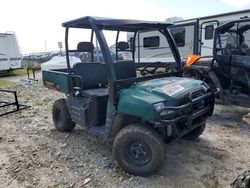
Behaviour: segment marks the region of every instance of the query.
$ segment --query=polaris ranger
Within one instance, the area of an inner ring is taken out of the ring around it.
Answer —
[[[83,126],[89,131],[100,135],[113,144],[113,153],[118,164],[127,172],[135,175],[146,176],[155,172],[164,163],[165,149],[164,143],[183,137],[189,139],[194,139],[200,136],[205,129],[207,117],[211,116],[214,108],[214,95],[208,85],[202,81],[182,78],[182,69],[180,57],[174,41],[167,29],[169,24],[156,22],[90,17],[85,17],[66,22],[62,24],[65,29],[65,40],[67,69],[43,71],[43,82],[45,87],[65,93],[67,97],[54,102],[52,114],[55,126],[60,132],[71,131],[77,123]],[[171,49],[172,58],[170,62],[167,53],[158,54],[156,63],[154,54],[151,59],[142,58],[141,51],[151,49],[158,51],[159,42],[157,38],[140,39],[140,32],[157,31],[165,40],[163,49]],[[73,52],[90,53],[92,57],[92,62],[88,63],[79,62],[70,67],[70,59],[68,55]],[[100,47],[103,59],[93,62],[93,50]],[[126,42],[127,32],[134,34],[133,40]],[[112,61],[111,51],[116,52],[116,59]],[[84,42],[74,43],[76,39],[84,39]],[[80,34],[79,30],[83,32],[90,32],[87,34]],[[118,58],[121,53],[123,60]]]
[[[243,18],[245,19],[235,20],[227,23],[218,27],[215,31],[214,43],[213,52],[213,57],[198,57],[193,59],[189,56],[185,66],[185,70],[184,72],[186,77],[191,77],[202,80],[208,83],[214,91],[219,101],[225,104],[231,104],[246,107],[250,107],[250,18]]]

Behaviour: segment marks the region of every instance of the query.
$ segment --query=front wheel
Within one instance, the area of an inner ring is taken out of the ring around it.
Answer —
[[[131,174],[139,176],[146,176],[150,175],[156,171],[164,163],[165,155],[165,145],[161,136],[155,130],[148,127],[135,124],[136,125],[129,125],[120,130],[116,136],[114,141],[113,148],[114,155],[117,162],[122,169]]]

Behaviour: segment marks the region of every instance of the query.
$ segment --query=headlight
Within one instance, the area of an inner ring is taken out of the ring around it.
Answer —
[[[154,105],[154,106],[157,112],[161,111],[161,108],[162,110],[165,106],[164,102],[160,102],[155,104]]]
[[[165,106],[164,102],[160,102],[155,104],[154,105],[154,106],[157,112],[160,112],[160,117],[161,116],[169,115],[175,112],[174,110],[165,110],[161,112],[160,111],[164,108],[165,108]]]
[[[175,112],[176,111],[170,110],[164,110],[166,111],[162,111],[160,114],[160,116],[170,115],[171,114]]]

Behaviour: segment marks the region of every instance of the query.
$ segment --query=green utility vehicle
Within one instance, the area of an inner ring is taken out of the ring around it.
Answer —
[[[207,117],[211,116],[214,108],[214,96],[207,84],[197,80],[182,78],[182,69],[180,57],[174,41],[167,29],[169,24],[156,22],[89,17],[85,17],[62,23],[66,30],[65,41],[67,69],[49,70],[42,72],[44,86],[65,93],[67,97],[54,102],[52,114],[55,127],[60,131],[70,131],[78,124],[82,125],[89,131],[102,136],[109,142],[113,143],[113,153],[118,164],[127,172],[135,175],[146,176],[155,172],[164,163],[165,149],[165,143],[180,138],[195,139],[204,132]],[[91,63],[78,62],[71,67],[70,56],[72,52],[90,53]],[[145,32],[155,32],[159,32],[161,40],[157,37],[146,36]],[[101,60],[93,55],[94,50],[102,56]],[[116,54],[116,58],[111,58],[111,52]],[[144,38],[140,38],[140,32],[144,33]],[[127,39],[132,33],[134,37]],[[150,54],[141,54],[146,53],[149,48]],[[173,55],[169,60],[169,53]],[[75,42],[80,40],[85,42]],[[162,53],[163,49],[167,51]]]

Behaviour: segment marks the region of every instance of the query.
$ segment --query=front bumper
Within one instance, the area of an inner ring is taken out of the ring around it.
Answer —
[[[177,106],[167,106],[158,111],[159,115],[159,122],[155,123],[155,127],[167,127],[167,135],[169,136],[173,136],[173,134],[178,136],[181,133],[176,133],[172,130],[176,130],[176,126],[182,127],[186,131],[188,132],[205,122],[206,118],[212,115],[214,107],[214,92],[210,91],[205,92],[201,90],[197,90],[192,92],[191,92],[188,97],[188,101],[184,104]],[[169,110],[171,113],[167,115],[161,115],[163,111],[164,112],[168,112]]]

